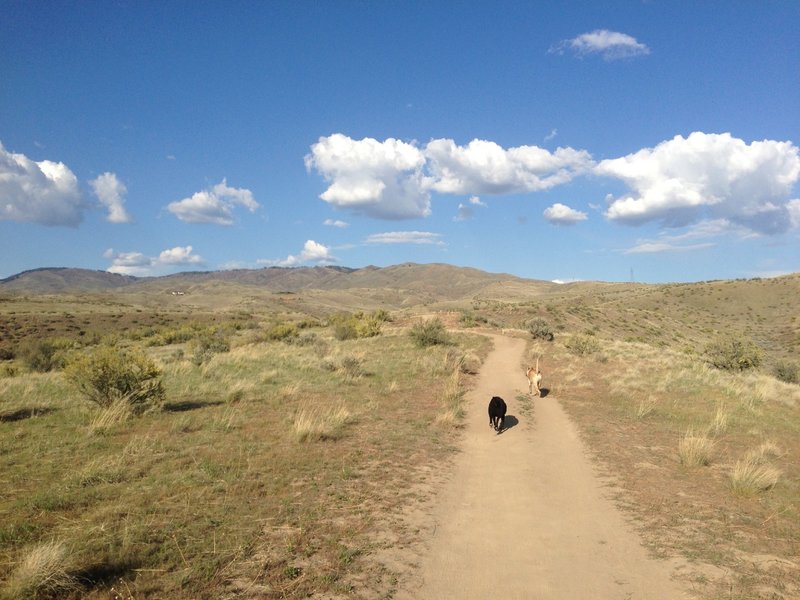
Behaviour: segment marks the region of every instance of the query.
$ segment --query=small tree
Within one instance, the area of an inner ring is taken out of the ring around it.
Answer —
[[[125,402],[135,414],[143,412],[149,407],[158,405],[165,400],[165,392],[161,378],[161,371],[153,361],[140,351],[127,351],[108,346],[103,346],[72,360],[65,369],[65,377],[87,398],[105,409],[118,402]]]

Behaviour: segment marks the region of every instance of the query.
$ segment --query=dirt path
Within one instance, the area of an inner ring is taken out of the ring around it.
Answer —
[[[484,365],[478,386],[468,395],[465,439],[449,480],[436,500],[432,530],[416,576],[400,587],[396,599],[571,599],[624,599],[671,600],[690,597],[671,579],[672,564],[651,559],[637,537],[605,492],[587,457],[576,430],[553,394],[524,403],[516,398],[528,389],[520,365],[525,341],[517,338],[494,336],[495,348]],[[498,436],[489,428],[486,407],[492,394],[503,397],[508,404],[507,430]],[[549,387],[545,372],[544,388]]]

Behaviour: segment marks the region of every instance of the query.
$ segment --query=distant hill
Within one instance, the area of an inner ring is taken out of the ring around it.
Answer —
[[[105,271],[70,268],[40,268],[22,272],[0,280],[0,292],[43,293],[106,291],[121,288],[142,281],[142,278],[116,274]]]
[[[68,268],[43,268],[23,272],[0,281],[0,292],[53,294],[110,291],[126,288],[125,292],[148,291],[179,291],[219,283],[253,287],[272,292],[297,292],[307,290],[323,290],[327,291],[360,289],[407,290],[415,296],[425,293],[438,300],[453,300],[472,296],[495,285],[525,285],[532,281],[505,274],[488,273],[477,269],[440,264],[405,264],[382,268],[371,266],[359,269],[332,266],[287,268],[271,267],[261,269],[200,272],[185,272],[166,276],[141,278],[91,270]],[[547,282],[538,282],[548,287],[557,285]]]

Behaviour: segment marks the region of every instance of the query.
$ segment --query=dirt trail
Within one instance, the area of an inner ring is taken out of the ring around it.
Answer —
[[[494,336],[495,347],[483,366],[478,387],[468,394],[464,441],[452,473],[436,501],[430,539],[415,576],[398,590],[397,599],[571,599],[624,599],[671,600],[690,597],[671,578],[673,564],[651,559],[635,534],[611,500],[591,464],[576,430],[553,394],[531,400],[532,410],[516,397],[528,389],[520,367],[525,341],[517,338]],[[507,430],[498,436],[489,428],[486,407],[492,394],[503,397],[508,404]],[[549,387],[545,370],[543,388]]]

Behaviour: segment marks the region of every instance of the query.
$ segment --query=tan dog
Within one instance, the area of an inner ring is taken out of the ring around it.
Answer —
[[[526,371],[526,376],[528,380],[529,384],[529,394],[533,392],[534,386],[536,390],[536,395],[541,397],[540,384],[542,380],[542,375],[539,369],[539,357],[537,357],[535,368],[534,366],[529,367]]]

